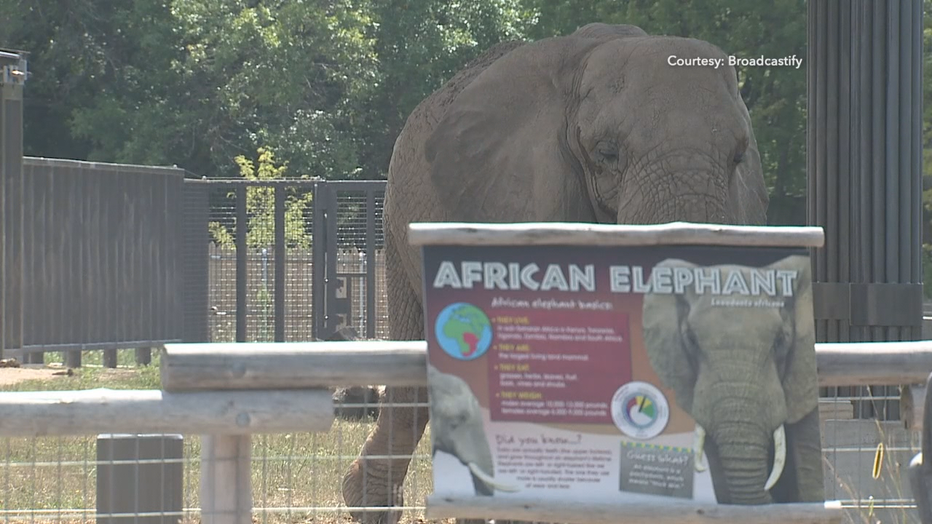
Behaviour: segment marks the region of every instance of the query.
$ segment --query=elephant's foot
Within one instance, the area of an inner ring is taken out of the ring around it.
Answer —
[[[362,456],[355,460],[343,478],[342,493],[346,506],[352,508],[364,508],[366,511],[350,510],[350,514],[354,521],[363,524],[396,524],[400,521],[403,511],[399,509],[380,510],[376,508],[402,507],[404,503],[403,496],[403,484],[407,469],[407,465],[393,467],[391,477],[389,477],[389,460],[369,459]]]

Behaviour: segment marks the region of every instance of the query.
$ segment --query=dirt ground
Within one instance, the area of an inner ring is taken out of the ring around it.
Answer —
[[[39,365],[35,366],[7,367],[0,367],[0,386],[7,386],[12,385],[29,380],[50,380],[67,376],[60,374],[66,370],[63,368],[47,367]]]

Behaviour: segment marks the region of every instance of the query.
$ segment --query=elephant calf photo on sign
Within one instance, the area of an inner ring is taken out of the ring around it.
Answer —
[[[811,282],[808,257],[792,255],[763,268],[723,265],[708,268],[722,270],[723,280],[729,271],[740,270],[749,284],[751,269],[795,270],[798,276],[792,283],[792,296],[784,296],[780,278],[776,279],[777,296],[697,294],[695,286],[686,286],[682,294],[646,293],[643,299],[643,341],[651,363],[664,386],[673,390],[678,405],[696,421],[696,467],[705,453],[719,504],[758,504],[776,502],[824,502],[824,490],[818,403],[818,382],[814,341]],[[783,307],[719,306],[712,301],[736,299],[784,301]],[[667,259],[654,267],[700,267],[683,260]]]
[[[432,455],[442,452],[453,456],[470,471],[476,496],[492,496],[495,490],[510,492],[518,491],[517,487],[498,481],[494,478],[494,461],[486,434],[480,404],[467,383],[458,376],[441,372],[434,367],[428,364],[429,393],[431,401],[432,432]]]

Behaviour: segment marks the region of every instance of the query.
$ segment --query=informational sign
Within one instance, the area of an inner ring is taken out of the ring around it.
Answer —
[[[735,504],[824,501],[810,266],[807,249],[715,246],[423,246],[426,331],[435,495],[514,497],[552,501],[686,500]]]

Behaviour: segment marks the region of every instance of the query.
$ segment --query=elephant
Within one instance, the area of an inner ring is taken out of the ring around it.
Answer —
[[[769,202],[751,122],[733,67],[675,67],[667,65],[668,56],[728,58],[720,48],[698,39],[651,35],[636,26],[592,23],[571,34],[529,42],[506,42],[491,47],[421,102],[409,116],[394,145],[388,171],[383,214],[389,337],[393,340],[425,340],[421,250],[408,244],[408,225],[413,222],[463,222],[488,223],[553,222],[652,224],[679,221],[747,225],[764,225]],[[346,506],[386,507],[385,511],[350,512],[358,522],[387,524],[399,520],[403,486],[412,454],[428,424],[425,387],[387,387],[375,426],[344,476],[341,488]]]
[[[479,496],[492,496],[495,490],[514,492],[519,489],[498,481],[494,478],[493,459],[484,428],[480,404],[467,383],[456,375],[441,372],[428,363],[429,395],[431,402],[430,414],[433,421],[431,436],[433,457],[439,451],[452,455],[468,468],[472,477],[475,494]]]
[[[783,301],[782,307],[726,306],[721,303],[734,297],[707,293],[697,294],[694,286],[685,285],[682,294],[645,293],[643,305],[643,338],[648,357],[661,382],[674,393],[678,405],[696,421],[695,448],[697,469],[705,453],[719,504],[753,504],[824,501],[824,491],[818,401],[818,384],[809,257],[791,254],[762,269],[797,270],[797,278],[790,284],[792,296],[787,297],[777,277],[778,298],[749,296],[752,304],[760,298]],[[654,268],[692,268],[701,267],[683,260],[667,259]],[[711,266],[715,269],[742,271],[746,282],[751,282],[748,266]]]
[[[357,421],[364,420],[377,416],[378,412],[377,404],[381,394],[379,386],[353,386],[337,388],[333,391],[332,398],[335,404],[334,411],[334,416],[342,420]],[[353,327],[343,326],[324,339],[324,341],[338,341],[343,342],[358,341],[362,339]]]

